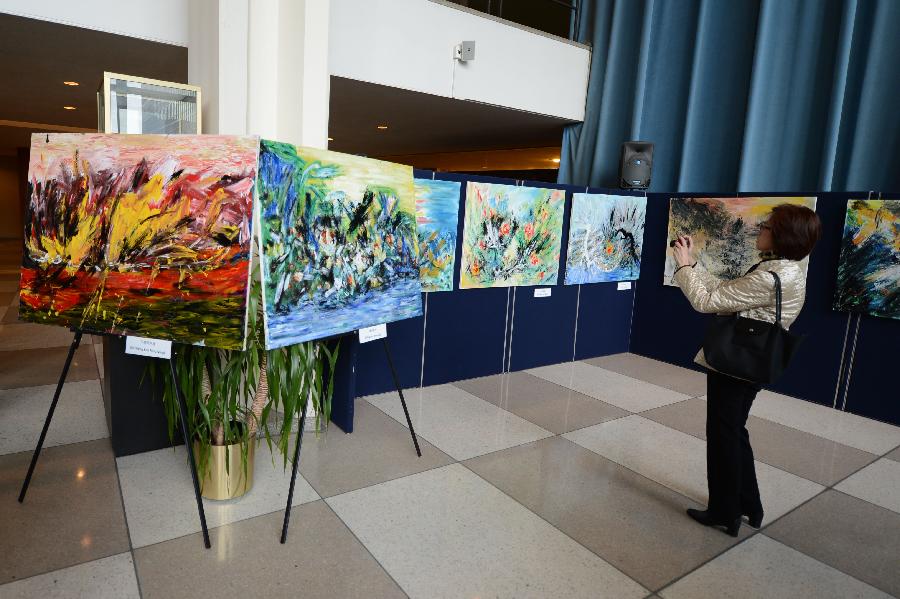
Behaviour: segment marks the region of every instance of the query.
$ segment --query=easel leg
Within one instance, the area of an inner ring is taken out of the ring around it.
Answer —
[[[305,421],[309,399],[307,399],[302,408],[300,423],[296,438],[294,458],[292,468],[292,473],[286,507],[280,543],[285,545],[288,530],[291,512],[293,495],[298,471],[300,456],[303,433],[305,428]]]
[[[170,358],[169,362],[173,383],[175,390],[180,412],[180,416],[181,428],[185,445],[187,451],[194,489],[202,530],[205,548],[209,549],[211,546],[200,489],[193,447],[188,431],[188,423],[187,412],[183,396],[179,385],[175,368],[174,361]]]
[[[394,382],[395,386],[400,397],[401,402],[406,419],[418,457],[422,456],[418,441],[408,410],[399,379],[395,370],[386,337],[383,341],[384,348],[388,363]]]
[[[23,503],[26,494],[44,442],[68,372],[75,353],[80,344],[82,333],[79,329],[75,334],[63,369],[50,407],[36,447],[25,479],[18,498],[19,503]]]

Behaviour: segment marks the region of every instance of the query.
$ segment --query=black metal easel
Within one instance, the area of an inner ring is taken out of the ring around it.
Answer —
[[[292,501],[298,469],[308,401],[307,400],[302,409],[299,429],[297,434],[292,472],[280,543],[285,545],[287,536],[292,505]],[[383,338],[383,346],[388,364],[395,386],[400,398],[401,403],[415,448],[418,457],[422,456],[418,440],[411,419],[399,379],[394,366],[387,339]]]
[[[64,384],[75,353],[80,344],[84,331],[80,329],[73,328],[74,335],[55,393],[36,447],[31,460],[29,468],[18,498],[19,503],[23,503],[28,489]],[[169,358],[169,363],[180,411],[181,428],[185,445],[187,449],[189,462],[202,530],[205,548],[209,549],[211,545],[200,490],[193,450],[187,429],[187,414],[185,404],[175,371],[173,359]],[[91,331],[90,334],[99,335],[105,335],[105,333]]]

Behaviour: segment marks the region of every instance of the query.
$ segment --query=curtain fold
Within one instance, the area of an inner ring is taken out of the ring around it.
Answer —
[[[900,25],[900,2],[891,0],[639,0],[582,0],[577,40],[593,45],[585,121],[564,131],[559,178],[560,183],[617,188],[620,144],[631,139],[655,143],[651,191],[733,192],[737,191],[896,190],[900,187]]]

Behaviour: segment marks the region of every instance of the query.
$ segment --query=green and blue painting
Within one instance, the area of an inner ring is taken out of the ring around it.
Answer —
[[[412,167],[323,150],[295,146],[285,143],[261,140],[257,185],[266,344],[268,349],[334,336],[365,327],[418,316],[422,311]]]
[[[417,229],[419,242],[419,261],[422,290],[426,292],[452,291],[457,241],[458,216],[461,186],[459,182],[416,178],[415,186]]]

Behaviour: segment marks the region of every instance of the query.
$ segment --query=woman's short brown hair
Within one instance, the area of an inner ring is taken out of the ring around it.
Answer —
[[[781,204],[772,209],[768,222],[772,236],[773,249],[776,255],[782,258],[794,260],[800,260],[809,255],[821,235],[821,221],[815,212],[808,207],[791,204]]]

